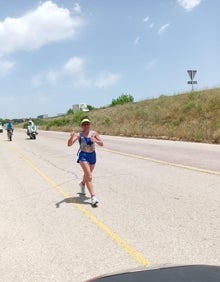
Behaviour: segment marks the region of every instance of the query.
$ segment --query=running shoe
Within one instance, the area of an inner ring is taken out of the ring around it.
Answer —
[[[96,206],[99,202],[98,200],[94,195],[91,199],[91,202],[92,206]]]
[[[85,185],[82,184],[84,183],[80,182],[79,185],[81,190],[81,194],[84,195],[86,194],[85,189]]]

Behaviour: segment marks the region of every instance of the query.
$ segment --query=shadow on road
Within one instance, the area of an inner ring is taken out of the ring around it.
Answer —
[[[86,201],[91,198],[89,197],[88,197],[79,193],[78,192],[79,196],[77,197],[72,197],[66,198],[59,202],[55,204],[57,209],[58,208],[59,208],[61,204],[65,203],[68,204],[78,204],[91,205],[91,203]]]

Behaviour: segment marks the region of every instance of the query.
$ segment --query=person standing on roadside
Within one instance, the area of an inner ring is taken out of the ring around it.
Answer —
[[[79,163],[82,169],[84,174],[83,179],[79,184],[82,194],[85,195],[85,188],[86,186],[91,196],[91,202],[92,206],[96,206],[99,202],[95,195],[94,188],[92,180],[92,173],[95,167],[96,161],[96,157],[95,144],[100,145],[98,146],[103,146],[103,142],[101,138],[97,132],[90,129],[91,120],[86,116],[81,119],[82,132],[76,133],[73,129],[70,134],[70,138],[68,140],[67,145],[70,147],[78,140],[80,146],[77,163]]]

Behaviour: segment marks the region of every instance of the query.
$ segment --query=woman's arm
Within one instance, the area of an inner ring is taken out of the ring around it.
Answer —
[[[78,139],[79,134],[74,132],[74,129],[70,134],[70,138],[68,139],[67,146],[72,146]]]
[[[101,138],[97,132],[94,132],[93,136],[91,136],[91,141],[96,143],[100,146],[103,146],[103,142]]]

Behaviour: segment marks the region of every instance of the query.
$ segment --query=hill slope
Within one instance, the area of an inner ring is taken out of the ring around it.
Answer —
[[[153,138],[202,142],[220,143],[220,87],[208,90],[198,91],[170,96],[161,96],[156,99],[145,100],[135,103],[131,103],[100,109],[90,111],[88,115],[92,121],[92,127],[101,134],[112,135],[132,136],[149,138]],[[47,125],[47,129],[69,131],[73,128],[80,131],[79,120],[73,115],[69,115],[52,121]]]

